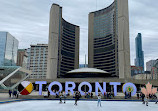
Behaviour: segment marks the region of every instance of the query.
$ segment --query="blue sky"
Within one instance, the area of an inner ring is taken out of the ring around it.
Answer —
[[[28,48],[31,44],[44,43],[48,43],[49,21],[49,14],[52,3],[57,3],[63,7],[63,18],[68,21],[72,23],[80,26],[80,63],[84,63],[85,53],[88,57],[88,16],[89,12],[90,12],[104,8],[109,5],[114,1],[112,0],[57,0],[0,0],[0,31],[8,31],[19,40],[19,48]],[[135,51],[135,38],[137,35],[137,33],[142,33],[144,54],[145,60],[145,64],[149,60],[158,58],[158,49],[157,51],[158,43],[158,12],[157,14],[158,9],[157,4],[158,4],[158,0],[129,0],[129,6],[130,28],[130,37],[131,59],[131,64],[134,65]]]

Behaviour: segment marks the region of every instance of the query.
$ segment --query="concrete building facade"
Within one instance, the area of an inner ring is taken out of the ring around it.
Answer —
[[[46,79],[47,68],[47,64],[48,50],[48,44],[38,44],[36,45],[31,45],[31,47],[27,50],[28,54],[28,59],[27,68],[32,71],[32,73],[30,77],[28,78],[33,79]]]
[[[0,66],[16,66],[17,60],[17,54],[19,42],[16,38],[9,33],[7,32],[0,32]]]
[[[128,0],[115,0],[112,4],[104,9],[93,12],[92,11],[89,15],[88,44],[88,67],[101,69],[106,71],[112,74],[112,76],[122,78],[129,78],[131,77],[130,56],[129,34],[129,25],[128,4]]]
[[[76,69],[79,67],[79,26],[74,25],[68,22],[62,18],[62,7],[56,4],[53,4],[51,8],[50,15],[49,34],[48,55],[48,64],[47,75],[47,79],[54,79],[62,77],[69,71]]]
[[[133,76],[139,74],[143,74],[144,73],[143,68],[144,67],[141,67],[131,66],[131,76]]]
[[[17,60],[17,66],[20,66],[27,69],[27,57],[28,57],[27,53],[27,49],[18,49]]]
[[[152,67],[154,67],[158,60],[151,60],[147,62],[146,63],[146,71],[152,71]]]
[[[142,49],[142,37],[141,33],[138,33],[137,37],[135,39],[136,55],[135,64],[135,66],[139,67],[143,67],[143,72],[144,70],[144,53]]]

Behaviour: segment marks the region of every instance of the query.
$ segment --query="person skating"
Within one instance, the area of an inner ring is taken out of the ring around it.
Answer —
[[[75,104],[73,105],[77,105],[77,102],[79,98],[79,94],[78,90],[75,94]]]
[[[141,96],[143,104],[145,104],[144,97],[145,99],[145,95],[143,93],[142,96]]]
[[[99,93],[98,95],[98,102],[97,106],[99,106],[99,104],[101,108],[101,95]]]
[[[155,100],[155,104],[157,104],[158,103],[158,99],[155,93],[153,96]]]
[[[66,92],[64,92],[63,95],[64,99],[64,103],[66,103],[66,95],[67,97]]]
[[[149,97],[147,96],[145,99],[146,106],[148,106],[148,101]]]
[[[59,103],[62,103],[62,96],[63,98],[62,92],[59,93],[60,101]]]

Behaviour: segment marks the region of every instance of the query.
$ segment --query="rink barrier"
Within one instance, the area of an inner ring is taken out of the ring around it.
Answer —
[[[29,101],[36,101],[40,100],[38,101],[43,100],[58,100],[59,102],[59,99],[19,99],[17,100],[10,100],[4,101],[0,101],[0,104],[11,103],[16,102]],[[143,102],[140,100],[115,100],[105,99],[107,100],[103,99],[102,101],[121,101],[134,102]],[[79,99],[79,101],[97,101],[97,99]],[[69,101],[70,100],[76,101],[74,100],[76,99],[65,99]],[[149,102],[156,102],[154,100],[150,100]]]

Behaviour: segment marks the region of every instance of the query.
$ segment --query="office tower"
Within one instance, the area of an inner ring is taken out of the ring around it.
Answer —
[[[47,79],[54,79],[62,77],[69,71],[70,71],[79,67],[79,26],[74,25],[68,22],[62,18],[62,7],[56,4],[53,4],[51,8],[50,15],[49,34],[48,55],[48,64],[47,75]]]
[[[88,37],[88,65],[89,67],[101,69],[110,73],[112,76],[122,78],[130,78],[131,76],[130,63],[130,55],[129,34],[129,25],[128,4],[128,0],[115,0],[111,5],[103,9],[93,12],[92,11],[89,15],[89,30]]]
[[[143,67],[143,72],[144,70],[144,53],[142,49],[142,38],[141,33],[138,33],[137,37],[135,39],[135,43],[136,53],[135,66],[139,67]]]
[[[0,32],[0,66],[16,66],[17,60],[17,56],[18,44],[19,44],[18,40],[14,37],[8,32]]]
[[[27,50],[28,60],[27,68],[33,72],[31,76],[29,77],[32,79],[46,79],[47,68],[47,64],[48,50],[48,45],[46,44],[39,44],[35,45],[31,45],[31,47]]]

